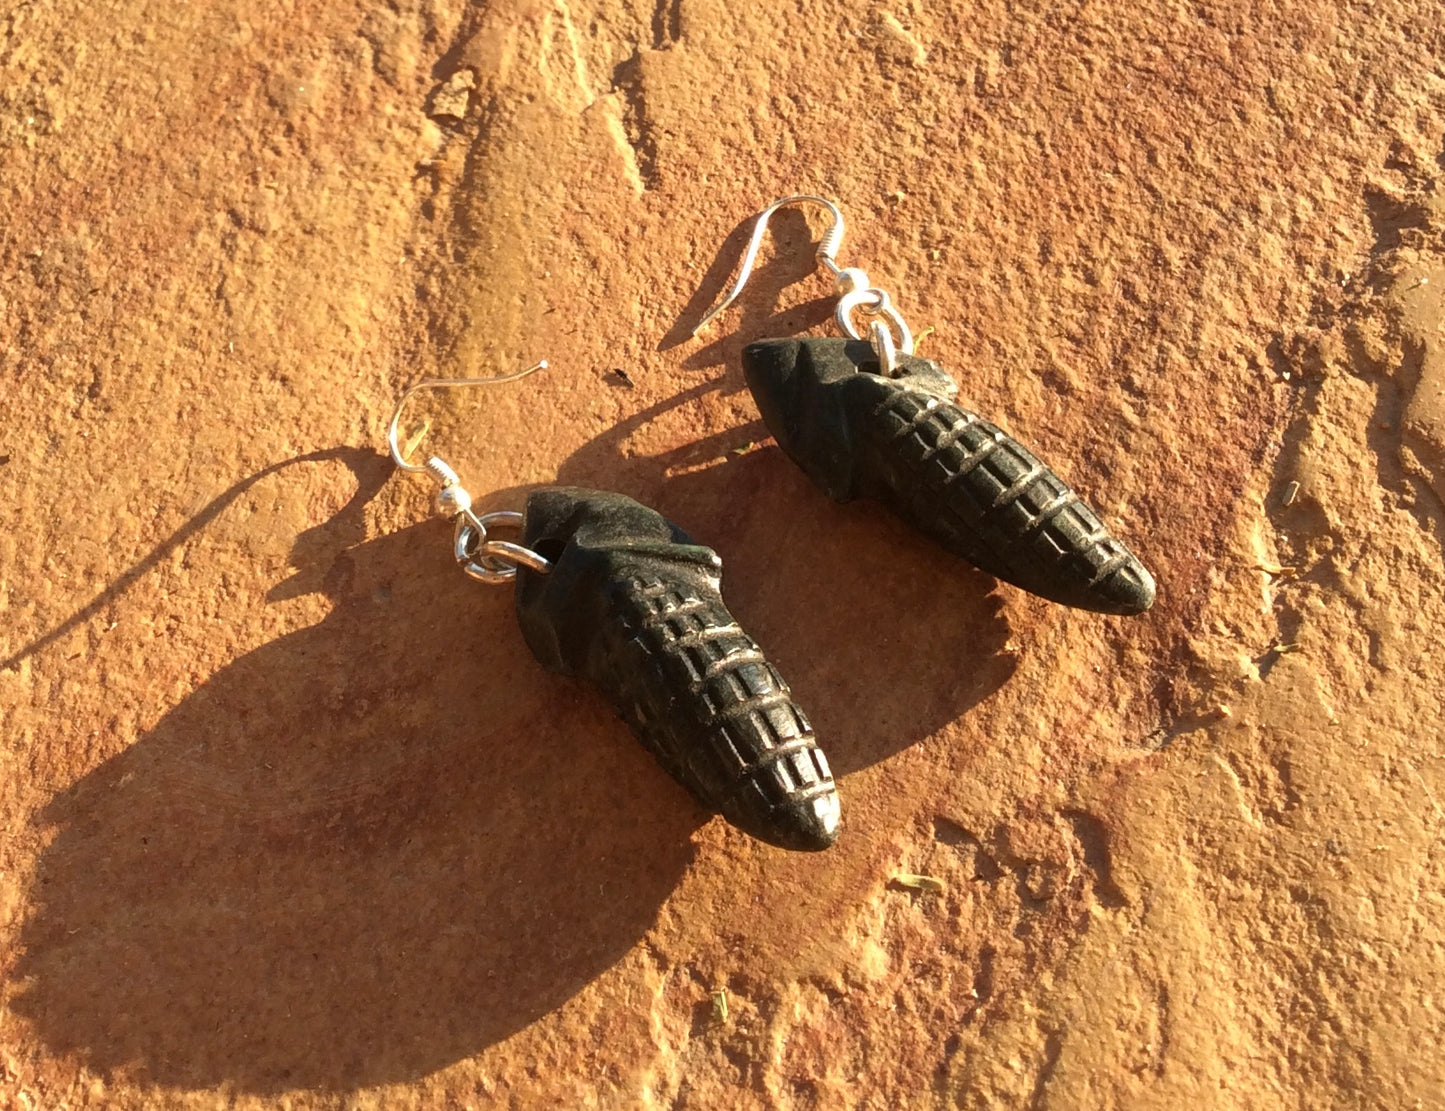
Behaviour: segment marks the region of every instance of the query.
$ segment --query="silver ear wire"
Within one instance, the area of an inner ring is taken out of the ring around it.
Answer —
[[[433,457],[425,464],[413,464],[406,459],[399,444],[399,429],[401,415],[408,400],[414,395],[424,390],[498,384],[517,380],[549,366],[545,359],[523,370],[499,376],[444,379],[427,379],[412,386],[401,395],[393,412],[388,428],[387,441],[393,461],[400,469],[411,472],[427,471],[434,474],[443,485],[456,484],[456,473],[441,460]],[[445,469],[445,473],[439,472],[433,464]]]
[[[434,502],[439,515],[456,519],[454,552],[465,573],[476,580],[492,583],[506,582],[515,578],[519,565],[544,575],[551,570],[551,563],[544,557],[522,545],[488,538],[488,526],[521,527],[523,514],[511,511],[501,511],[478,515],[472,511],[472,496],[462,485],[456,471],[439,456],[431,456],[422,464],[408,462],[400,444],[400,420],[406,403],[415,394],[424,390],[498,384],[517,380],[549,366],[544,360],[524,370],[498,376],[424,380],[406,390],[399,399],[388,426],[387,441],[392,459],[400,470],[429,473],[441,485]]]
[[[741,292],[751,274],[769,219],[774,212],[783,207],[808,203],[821,206],[829,212],[831,221],[815,253],[819,263],[829,268],[836,277],[842,273],[836,262],[836,256],[845,232],[844,220],[840,210],[833,202],[816,195],[799,194],[787,196],[772,203],[759,214],[737,278],[726,296],[702,318],[692,332],[695,337],[710,321],[729,307]]]
[[[838,266],[836,257],[845,233],[844,219],[837,205],[820,195],[798,194],[779,199],[759,213],[736,280],[723,299],[702,318],[692,332],[693,337],[736,300],[751,274],[770,216],[782,207],[801,204],[816,204],[826,209],[831,219],[815,252],[816,260],[832,273],[839,298],[835,311],[835,321],[842,332],[853,340],[869,339],[878,355],[884,376],[896,375],[898,354],[913,355],[915,337],[885,291],[872,286],[866,273],[859,268]],[[865,335],[853,320],[854,312],[873,319]],[[896,330],[897,342],[892,338]]]

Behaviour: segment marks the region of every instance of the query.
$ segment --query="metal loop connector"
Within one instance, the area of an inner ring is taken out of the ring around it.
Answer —
[[[897,377],[898,352],[888,325],[880,320],[875,320],[870,326],[870,341],[879,358],[882,375],[889,378]]]
[[[476,580],[489,583],[504,583],[515,579],[519,566],[541,574],[550,573],[552,563],[540,554],[519,544],[489,538],[489,526],[522,527],[523,514],[513,511],[498,511],[479,516],[469,511],[458,515],[454,538],[454,555],[466,574]]]
[[[835,321],[841,330],[850,338],[857,340],[864,338],[862,333],[853,322],[852,316],[855,311],[862,311],[874,315],[885,312],[889,304],[888,296],[883,291],[872,288],[861,288],[844,294],[839,300],[835,309]]]
[[[841,297],[835,311],[835,320],[841,330],[851,339],[860,340],[874,337],[876,326],[886,321],[897,334],[896,350],[887,373],[891,377],[896,363],[896,352],[912,356],[914,349],[914,338],[908,326],[885,291],[875,288],[856,290]],[[867,337],[858,327],[853,318],[855,313],[868,317],[883,318],[870,323]],[[875,340],[874,346],[880,357],[880,361],[884,361],[884,354]]]

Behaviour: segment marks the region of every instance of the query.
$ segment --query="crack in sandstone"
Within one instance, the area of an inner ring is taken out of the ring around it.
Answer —
[[[614,76],[614,88],[620,96],[623,110],[616,120],[620,148],[631,171],[631,176],[638,193],[656,186],[658,171],[658,147],[657,130],[648,111],[642,56],[639,48],[629,59],[618,66]]]
[[[662,50],[680,42],[682,38],[681,0],[657,0],[652,19],[653,41],[654,49]]]

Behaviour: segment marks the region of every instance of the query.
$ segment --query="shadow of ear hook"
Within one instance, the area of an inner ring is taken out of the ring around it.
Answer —
[[[336,461],[344,463],[357,479],[357,490],[332,519],[333,523],[355,529],[357,541],[362,539],[361,509],[383,486],[392,469],[385,456],[369,449],[353,447],[336,447],[312,452],[275,463],[243,479],[212,500],[148,554],[119,575],[87,604],[61,623],[0,661],[0,671],[15,668],[24,660],[42,651],[92,618],[109,603],[117,599],[139,579],[216,518],[259,481],[297,464]]]
[[[796,257],[790,253],[777,255],[774,260],[790,258],[792,268],[768,289],[765,299],[775,298],[782,289],[807,276],[819,265],[826,267],[836,276],[841,273],[834,260],[844,233],[843,217],[836,205],[822,196],[798,194],[778,199],[760,213],[749,215],[728,234],[695,291],[655,350],[665,351],[694,339],[704,327],[733,303],[749,280],[771,217],[780,210],[804,204],[817,205],[827,210],[829,222],[813,255],[813,261],[804,269],[796,269]],[[719,301],[718,297],[733,268],[733,259],[742,255],[736,279]],[[809,230],[801,214],[794,212],[786,214],[795,217],[802,231]],[[754,321],[745,316],[742,329],[751,333]],[[791,236],[796,229],[791,228],[774,234]]]
[[[825,267],[838,279],[844,274],[844,270],[836,264],[835,257],[845,234],[844,219],[837,205],[823,197],[810,194],[794,194],[776,200],[754,217],[754,228],[734,283],[725,296],[704,315],[692,330],[691,335],[695,338],[703,328],[732,304],[741,293],[751,274],[770,218],[778,209],[804,204],[818,205],[828,211],[830,222],[815,251],[815,259],[818,265]]]

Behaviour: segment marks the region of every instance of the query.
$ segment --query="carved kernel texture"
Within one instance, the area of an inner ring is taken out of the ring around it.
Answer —
[[[1070,605],[1116,613],[1141,612],[1153,600],[1154,581],[1142,564],[1063,480],[1024,446],[996,426],[953,403],[879,379],[886,392],[861,426],[864,465],[863,491],[980,568],[1035,593]]]
[[[808,719],[793,699],[786,683],[724,605],[720,591],[720,559],[659,515],[619,495],[554,487],[534,494],[528,503],[523,541],[548,553],[554,564],[551,574],[520,573],[516,606],[525,637],[544,667],[588,679],[601,691],[663,768],[704,804],[755,837],[789,849],[822,849],[835,839],[840,818],[836,786]]]
[[[614,598],[618,630],[627,642],[612,658],[643,666],[625,668],[611,678],[623,693],[622,714],[666,769],[703,801],[743,829],[771,827],[778,812],[811,805],[815,798],[836,796],[834,781],[807,718],[793,700],[786,683],[716,597],[701,597],[695,589],[651,578],[633,577],[620,585]],[[679,729],[678,715],[688,719]]]
[[[867,497],[887,505],[909,523],[985,571],[1033,593],[1070,606],[1113,614],[1138,614],[1152,606],[1156,584],[1146,568],[1050,467],[1002,429],[955,404],[956,384],[933,363],[911,356],[900,357],[900,376],[888,379],[877,373],[877,359],[868,343],[828,338],[761,341],[743,351],[744,373],[766,423],[783,449],[835,500]]]

